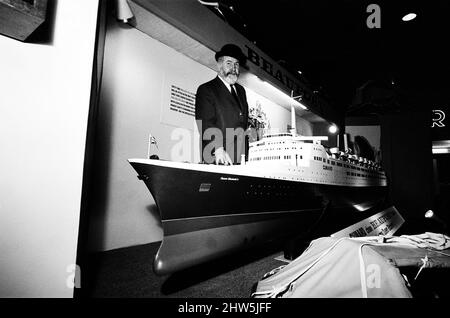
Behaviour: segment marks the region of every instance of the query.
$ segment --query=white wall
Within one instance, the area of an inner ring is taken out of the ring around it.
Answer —
[[[158,142],[158,155],[163,159],[171,159],[171,150],[176,141],[171,139],[171,134],[176,127],[161,123],[161,108],[165,93],[163,89],[168,77],[182,81],[187,76],[197,81],[194,86],[213,77],[213,72],[135,29],[119,26],[114,19],[109,18],[105,46],[104,66],[98,118],[98,125],[95,160],[96,200],[90,212],[91,218],[90,222],[89,241],[91,250],[106,250],[162,240],[162,233],[152,197],[142,181],[137,179],[137,174],[128,162],[128,158],[145,158],[147,154],[148,139],[150,132]],[[187,128],[194,128],[195,121],[193,117]]]
[[[179,160],[172,155],[173,147],[180,142],[174,139],[172,133],[180,126],[163,119],[162,110],[167,107],[168,83],[175,83],[194,93],[199,85],[215,77],[217,73],[160,42],[133,28],[119,26],[115,20],[109,18],[105,48],[104,67],[97,136],[95,165],[96,199],[91,211],[91,224],[89,234],[90,250],[106,250],[160,241],[163,234],[156,208],[150,193],[128,162],[128,158],[143,158],[147,156],[148,136],[150,132],[158,141],[158,154],[162,159]],[[290,113],[283,108],[252,92],[247,88],[249,99],[259,98],[262,102],[263,109],[271,116],[272,124],[285,129],[290,120]],[[196,128],[194,118],[179,121],[184,128],[193,130]],[[187,161],[199,162],[199,151],[187,157]],[[192,135],[192,144],[199,140]],[[311,127],[305,127],[305,132],[311,131]]]
[[[75,263],[78,233],[82,179],[94,49],[98,1],[86,0],[64,0],[56,2],[53,42],[49,44],[23,43],[0,35],[0,232],[0,297],[73,297],[73,289],[67,287],[67,279],[71,273],[65,272],[68,266]]]

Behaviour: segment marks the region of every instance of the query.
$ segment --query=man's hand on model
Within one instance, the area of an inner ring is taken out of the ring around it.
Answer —
[[[227,152],[222,147],[215,149],[215,164],[230,165],[234,164],[233,163],[230,157]]]

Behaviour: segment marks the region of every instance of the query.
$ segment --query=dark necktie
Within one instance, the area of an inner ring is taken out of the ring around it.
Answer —
[[[234,85],[230,85],[231,87],[231,93],[236,101],[239,107],[242,108],[241,105],[241,104],[237,95]]]

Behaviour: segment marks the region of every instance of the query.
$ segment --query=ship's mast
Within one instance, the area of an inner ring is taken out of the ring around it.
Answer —
[[[295,109],[293,101],[292,100],[291,107],[291,127],[290,132],[294,138],[297,134],[296,125],[296,120]],[[294,101],[295,100],[293,94],[294,93],[292,89],[291,92],[291,97]]]
[[[348,145],[347,134],[345,133],[343,134],[344,144],[344,150],[347,154],[348,150]]]
[[[291,127],[290,132],[294,138],[297,134],[296,125],[295,110],[294,105],[291,105]]]

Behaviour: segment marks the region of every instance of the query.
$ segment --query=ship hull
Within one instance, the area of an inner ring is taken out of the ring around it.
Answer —
[[[211,172],[204,169],[190,169],[189,164],[175,166],[165,165],[152,159],[144,162],[130,162],[150,191],[159,209],[164,235],[162,243],[154,261],[154,271],[161,275],[173,272],[214,259],[240,249],[260,244],[265,241],[305,233],[318,221],[325,206],[347,207],[361,211],[369,209],[377,204],[384,196],[386,187],[361,187],[337,186],[259,177],[237,173],[236,168],[216,167]]]

